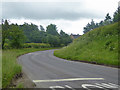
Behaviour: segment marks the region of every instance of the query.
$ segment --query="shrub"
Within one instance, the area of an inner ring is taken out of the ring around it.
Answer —
[[[23,46],[23,48],[50,48],[51,47],[50,44],[40,43],[25,43]]]

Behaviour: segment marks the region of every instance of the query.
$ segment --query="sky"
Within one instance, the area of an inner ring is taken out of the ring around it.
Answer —
[[[82,35],[83,33],[83,26],[84,28],[89,21],[90,23],[92,18],[95,22],[99,22],[104,19],[107,13],[109,13],[112,18],[113,14],[117,9],[119,0],[2,0],[2,18],[5,19],[9,19],[11,24],[12,23],[23,24],[24,22],[31,23],[35,24],[39,26],[42,25],[46,30],[46,26],[52,23],[52,24],[56,24],[57,26],[58,31],[62,30],[67,33],[70,34],[78,34]],[[0,5],[0,10],[1,8],[1,3]]]

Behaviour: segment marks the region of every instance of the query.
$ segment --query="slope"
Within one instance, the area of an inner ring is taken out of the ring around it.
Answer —
[[[92,30],[76,39],[69,45],[59,50],[56,50],[54,53],[55,56],[66,59],[71,60],[76,60],[80,61],[93,63],[97,64],[101,64],[113,66],[118,66],[118,30],[120,30],[120,26],[119,28],[118,23],[114,23],[114,24],[109,25],[97,28],[93,30]]]

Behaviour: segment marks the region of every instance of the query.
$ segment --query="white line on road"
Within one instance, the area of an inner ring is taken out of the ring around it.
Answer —
[[[58,79],[46,80],[33,80],[34,83],[41,82],[54,82],[67,81],[72,81],[85,80],[104,80],[104,78],[72,78],[68,79]]]

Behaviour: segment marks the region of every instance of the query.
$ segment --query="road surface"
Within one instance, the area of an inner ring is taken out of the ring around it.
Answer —
[[[20,56],[18,60],[19,62],[22,66],[23,70],[32,81],[36,84],[36,88],[48,88],[51,90],[57,90],[54,88],[60,88],[64,90],[64,89],[75,90],[75,88],[83,88],[86,90],[92,90],[89,88],[96,88],[101,90],[105,90],[114,89],[118,90],[119,85],[118,84],[118,69],[116,68],[109,67],[97,65],[85,63],[80,62],[70,61],[58,58],[54,56],[53,55],[54,50],[47,50],[45,51],[39,51],[31,53],[30,53]]]

